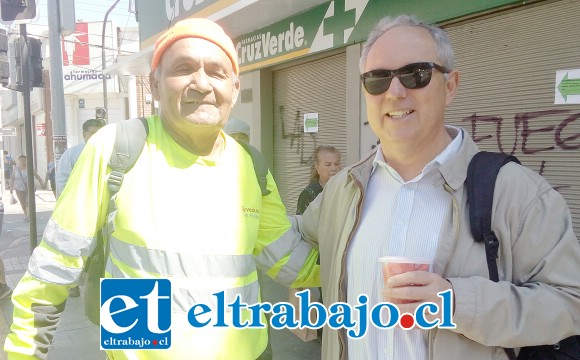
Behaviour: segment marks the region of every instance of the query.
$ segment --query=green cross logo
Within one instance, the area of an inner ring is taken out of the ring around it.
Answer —
[[[341,46],[347,41],[344,38],[344,30],[356,26],[356,14],[354,9],[346,10],[345,7],[345,0],[334,0],[334,15],[324,19],[324,35],[333,34],[333,47]]]

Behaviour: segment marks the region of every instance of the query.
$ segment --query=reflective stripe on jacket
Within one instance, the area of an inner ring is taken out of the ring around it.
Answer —
[[[127,278],[171,278],[173,286],[172,348],[160,351],[112,351],[108,355],[115,359],[216,359],[220,358],[255,359],[264,351],[267,341],[267,329],[202,328],[194,329],[187,321],[187,311],[196,303],[213,304],[212,293],[224,291],[228,300],[238,295],[249,304],[259,301],[256,265],[277,281],[287,286],[316,286],[318,281],[317,251],[297,237],[289,222],[272,176],[268,173],[268,187],[270,195],[262,197],[249,154],[234,140],[222,133],[226,146],[222,154],[216,158],[196,156],[185,150],[166,134],[158,116],[148,118],[149,134],[144,150],[133,168],[125,175],[123,184],[115,199],[117,207],[106,270],[108,277]],[[59,198],[40,245],[31,257],[28,272],[14,291],[14,321],[5,346],[10,358],[17,358],[19,353],[44,359],[66,299],[67,289],[76,284],[85,260],[95,246],[93,237],[106,221],[108,198],[106,176],[110,170],[107,166],[115,136],[114,126],[106,126],[90,139],[74,168],[67,186]]]

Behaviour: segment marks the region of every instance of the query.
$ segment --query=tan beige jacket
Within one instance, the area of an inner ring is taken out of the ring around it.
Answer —
[[[440,168],[440,184],[449,192],[449,210],[440,234],[434,262],[434,271],[452,282],[455,293],[455,330],[431,330],[429,334],[429,359],[446,360],[469,358],[473,360],[508,359],[501,347],[517,348],[535,344],[551,344],[574,334],[580,334],[580,245],[573,231],[569,209],[561,196],[542,177],[528,169],[512,163],[503,167],[498,176],[493,205],[492,227],[500,241],[498,264],[500,283],[489,281],[484,245],[473,241],[469,226],[467,199],[464,183],[469,161],[479,149],[464,130],[464,139],[458,154]],[[322,193],[309,207],[302,217],[296,217],[297,226],[308,241],[319,245],[321,256],[321,280],[325,305],[340,301],[346,302],[346,254],[352,234],[357,227],[375,152],[333,177]],[[328,360],[347,359],[345,330],[331,330],[327,328],[324,332],[322,358]]]

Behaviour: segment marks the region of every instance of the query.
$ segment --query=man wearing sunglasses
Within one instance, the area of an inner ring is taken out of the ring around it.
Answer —
[[[413,313],[420,304],[431,302],[442,305],[437,293],[454,290],[453,319],[456,329],[404,330],[400,327],[385,329],[369,326],[367,335],[359,339],[350,338],[344,329],[325,329],[323,337],[323,359],[436,359],[508,359],[503,349],[542,344],[552,344],[577,332],[580,327],[580,247],[572,229],[569,210],[562,197],[538,174],[512,163],[505,165],[500,172],[495,189],[493,229],[500,239],[499,260],[500,282],[494,283],[489,278],[483,244],[475,242],[470,232],[467,195],[464,185],[468,164],[478,149],[468,133],[460,128],[445,125],[445,109],[454,99],[460,76],[454,65],[454,56],[450,41],[443,30],[420,22],[413,17],[403,15],[396,18],[384,18],[371,33],[362,53],[360,65],[361,79],[366,102],[368,122],[381,144],[358,163],[336,174],[302,216],[293,219],[305,239],[319,245],[323,296],[327,305],[343,301],[355,307],[362,293],[368,296],[368,310],[381,301],[396,303],[401,313]],[[378,257],[395,256],[429,259],[433,264],[432,272],[412,271],[390,277],[385,288]]]

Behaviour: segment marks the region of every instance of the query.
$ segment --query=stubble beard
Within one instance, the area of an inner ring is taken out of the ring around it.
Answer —
[[[188,114],[183,114],[185,119],[189,124],[204,127],[210,127],[220,125],[224,123],[220,109],[213,106],[207,105],[201,105],[196,109]]]

